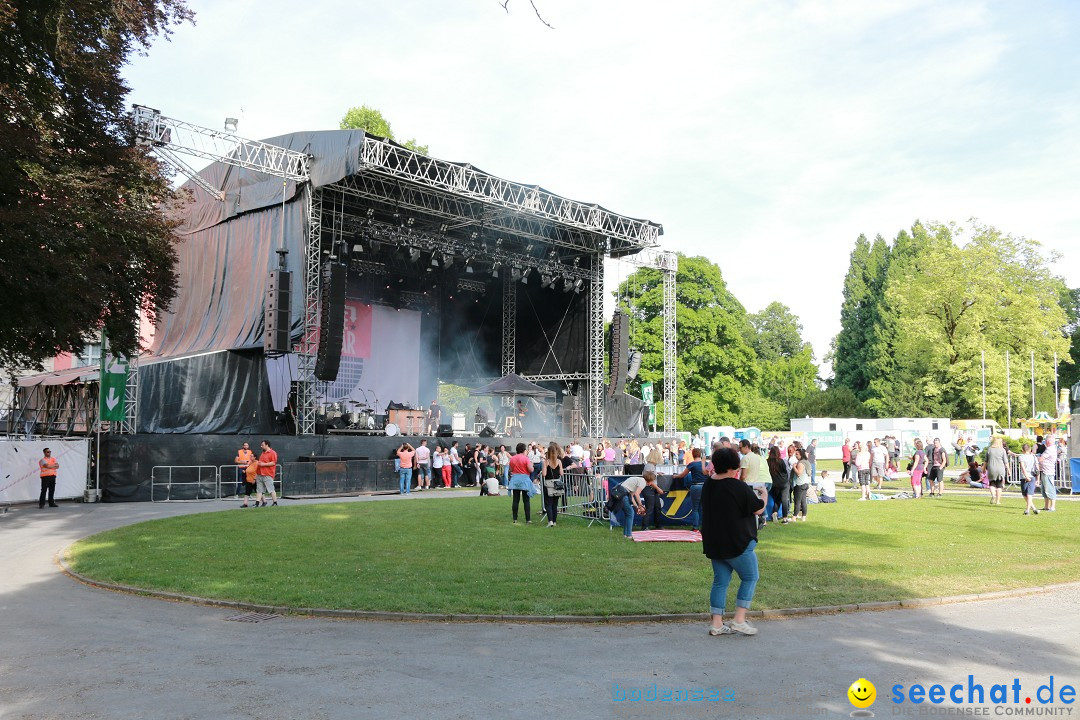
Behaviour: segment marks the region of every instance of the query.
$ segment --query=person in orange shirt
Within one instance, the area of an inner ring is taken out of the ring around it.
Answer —
[[[269,442],[264,440],[261,444],[262,452],[258,458],[257,467],[256,490],[256,507],[266,506],[264,494],[270,497],[274,506],[278,505],[274,484],[278,456],[271,446]]]
[[[58,507],[54,500],[57,473],[59,468],[59,464],[57,460],[51,456],[51,451],[48,447],[43,450],[43,457],[38,462],[40,474],[41,487],[39,499],[39,508],[44,508],[47,498],[49,507]]]
[[[256,489],[256,477],[258,466],[253,452],[250,448],[249,443],[244,442],[234,461],[242,470],[242,479],[237,485],[237,496],[243,495],[243,503],[241,507],[245,508],[249,506],[249,498]]]

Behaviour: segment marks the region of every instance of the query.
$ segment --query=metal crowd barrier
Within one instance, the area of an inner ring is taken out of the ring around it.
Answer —
[[[151,470],[151,502],[174,501],[206,501],[216,499],[219,491],[219,481],[218,468],[214,466],[154,466]]]
[[[280,497],[350,495],[394,491],[399,489],[399,475],[392,460],[372,460],[364,461],[279,462],[275,475],[275,490]],[[237,498],[242,469],[233,463],[217,466],[154,466],[151,470],[151,502],[224,500]],[[433,476],[433,486],[442,484],[441,476],[436,483]]]
[[[309,496],[353,494],[397,491],[399,487],[399,475],[392,460],[352,460],[348,461],[327,461],[282,463],[284,475],[283,493],[292,496]],[[413,483],[418,482],[414,471]],[[439,477],[438,485],[443,484]]]
[[[1072,491],[1071,466],[1068,459],[1058,456],[1054,481],[1055,488],[1059,491],[1068,491],[1071,495]],[[1009,462],[1006,484],[1019,486],[1021,481],[1021,474],[1019,468],[1019,456],[1010,454],[1008,458]],[[1036,463],[1036,473],[1038,473],[1038,464]]]
[[[222,500],[239,498],[241,492],[240,483],[242,483],[242,468],[234,464],[218,466],[218,487],[217,498]],[[279,497],[284,496],[282,467],[279,463],[275,470],[275,490]]]
[[[581,518],[589,521],[589,527],[595,522],[608,521],[608,512],[606,508],[606,476],[600,475],[563,473],[564,493],[560,501],[559,514]]]

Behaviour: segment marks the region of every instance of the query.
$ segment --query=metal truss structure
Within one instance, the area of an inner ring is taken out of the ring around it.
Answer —
[[[16,388],[8,418],[7,432],[9,437],[29,437],[33,436],[56,437],[83,436],[91,433],[97,427],[98,407],[98,384],[90,382],[52,385],[35,385]],[[94,368],[88,368],[88,372],[92,372]]]
[[[258,141],[241,138],[227,132],[215,130],[164,116],[158,111],[144,106],[134,105],[133,116],[137,140],[152,147],[153,151],[175,166],[186,176],[212,195],[224,200],[223,192],[210,184],[176,154],[179,153],[256,171],[298,182],[306,182],[309,178],[310,157],[305,153]]]
[[[517,312],[517,284],[511,277],[511,268],[503,268],[502,322],[501,369],[502,377],[516,372],[516,346],[517,328],[516,324]]]
[[[597,256],[591,266],[592,276],[589,283],[588,330],[588,409],[587,424],[589,437],[599,438],[604,435],[605,403],[604,361],[605,357],[604,330],[604,265],[602,256]]]
[[[137,430],[139,387],[139,366],[138,355],[127,358],[127,373],[124,394],[124,418],[122,422],[112,424],[112,432],[122,434],[136,434]]]
[[[678,257],[676,253],[649,248],[636,254],[617,258],[638,267],[660,270],[662,277],[663,307],[662,305],[664,400],[664,428],[668,433],[677,431],[677,353],[676,330],[676,277],[678,266]]]
[[[323,214],[322,191],[309,185],[304,188],[307,217],[307,237],[304,246],[304,313],[301,339],[297,347],[297,358],[298,376],[296,388],[296,411],[297,433],[301,435],[314,435],[318,396],[317,381],[315,377],[315,368],[319,337],[319,320],[322,218]]]
[[[412,196],[414,209],[428,211],[449,218],[474,218],[477,204],[487,209],[491,224],[501,226],[509,233],[521,236],[533,236],[559,246],[586,251],[606,250],[620,252],[655,245],[662,230],[658,224],[622,216],[595,205],[563,198],[534,185],[527,185],[502,179],[467,165],[427,157],[383,138],[366,135],[360,154],[361,170],[356,177],[367,178],[378,176],[398,181],[393,184],[394,193],[380,192],[379,198],[395,197],[411,183],[421,192]],[[596,238],[607,239],[606,247],[597,247]],[[440,203],[447,203],[447,207],[439,214]]]

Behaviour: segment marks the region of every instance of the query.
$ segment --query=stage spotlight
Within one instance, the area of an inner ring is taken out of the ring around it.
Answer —
[[[472,274],[474,273],[474,269],[471,265],[472,258],[466,258],[465,265],[464,269],[465,273]]]
[[[444,223],[440,227],[439,233],[444,234],[448,231],[448,225]]]
[[[363,252],[363,247],[360,243],[354,242],[352,246],[352,254],[358,254]]]
[[[434,267],[439,267],[439,263],[437,258],[433,253],[431,260],[431,266]]]
[[[238,126],[238,118],[226,117],[224,123],[224,131],[231,133],[236,133]]]
[[[414,225],[415,219],[411,217],[407,219],[407,225],[408,227],[412,227]]]
[[[527,246],[526,249],[526,253],[531,253],[535,246],[531,241]]]
[[[475,231],[471,233],[471,239],[475,241],[479,236],[479,233]]]
[[[443,253],[442,260],[443,258],[443,267],[448,268],[452,265],[453,261],[453,255],[450,253]]]
[[[562,277],[563,283],[563,292],[567,293],[571,292],[574,288],[572,277],[566,276]]]
[[[553,288],[555,283],[555,278],[551,275],[541,273],[541,286],[544,288]]]
[[[373,217],[374,213],[374,209],[372,208],[368,208],[366,212],[366,214],[367,218],[371,219]]]
[[[523,269],[521,280],[523,284],[527,284],[528,280],[528,276],[532,269],[531,266]]]
[[[574,282],[573,287],[575,293],[580,293],[582,289],[584,284],[584,280],[579,278]]]
[[[511,269],[511,280],[516,282],[518,280],[522,278],[522,271],[518,268],[515,267]]]
[[[552,249],[549,253],[549,257],[553,259],[556,257],[557,253],[556,249]]]
[[[415,262],[419,260],[421,253],[419,249],[414,248],[409,250],[409,257],[410,261]]]

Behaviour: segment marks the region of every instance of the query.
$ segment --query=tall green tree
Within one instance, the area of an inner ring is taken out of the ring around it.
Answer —
[[[365,105],[348,108],[339,125],[339,129],[360,129],[370,134],[396,141],[413,151],[425,156],[429,155],[429,146],[420,144],[413,138],[404,141],[400,141],[396,139],[390,124],[379,110]]]
[[[42,361],[61,352],[77,352],[105,326],[114,348],[128,354],[138,349],[137,312],[142,309],[153,321],[175,296],[173,224],[164,216],[161,205],[174,199],[168,180],[160,166],[135,146],[126,104],[128,90],[119,72],[133,51],[146,51],[155,37],[170,34],[170,27],[193,18],[183,0],[153,0],[123,4],[108,0],[1,0],[0,5],[0,219],[0,364],[10,367],[39,366]]]
[[[814,363],[812,347],[802,339],[802,327],[798,317],[785,305],[774,301],[761,311],[748,316],[749,327],[752,331],[748,341],[757,354],[761,371],[758,388],[764,397],[783,406],[784,410],[781,414],[786,415],[786,408],[794,402],[817,389],[818,366]],[[756,425],[773,429],[786,428],[788,417],[782,417],[780,424]]]
[[[744,306],[728,291],[720,268],[706,258],[680,256],[676,280],[676,319],[677,325],[678,417],[682,429],[715,424],[740,424],[744,412],[757,407],[756,386],[760,372],[755,352],[746,339],[749,333],[747,316]],[[630,344],[644,355],[637,382],[650,381],[658,388],[662,387],[663,369],[662,324],[663,295],[661,274],[658,270],[643,268],[634,272],[620,285],[617,293],[618,304],[630,317]]]
[[[1066,356],[1069,344],[1061,330],[1067,326],[1067,317],[1059,302],[1064,285],[1050,270],[1051,262],[1036,241],[1004,234],[995,228],[976,224],[968,230],[935,228],[933,239],[915,260],[918,271],[905,278],[895,278],[886,290],[889,306],[895,308],[898,315],[894,345],[897,358],[908,375],[913,391],[925,398],[927,408],[935,414],[954,417],[982,417],[983,360],[985,352],[987,414],[1001,422],[1006,421],[1005,352],[1009,351],[1013,364],[1011,391],[1014,418],[1024,415],[1025,385],[1030,379],[1015,366],[1035,354],[1036,385],[1044,387],[1053,383],[1053,355]],[[958,230],[970,236],[962,247],[956,244],[952,237]],[[888,407],[889,398],[878,398]]]
[[[870,380],[868,361],[871,354],[880,298],[880,289],[883,278],[884,241],[879,236],[872,246],[865,235],[859,235],[850,256],[849,267],[845,278],[841,311],[841,330],[834,340],[832,351],[833,371],[832,385],[850,388],[861,400],[869,390]]]
[[[1060,368],[1059,377],[1059,383],[1061,388],[1070,388],[1080,380],[1080,288],[1072,288],[1064,291],[1061,298],[1061,304],[1066,314],[1067,324],[1063,331],[1069,342],[1069,356]]]

